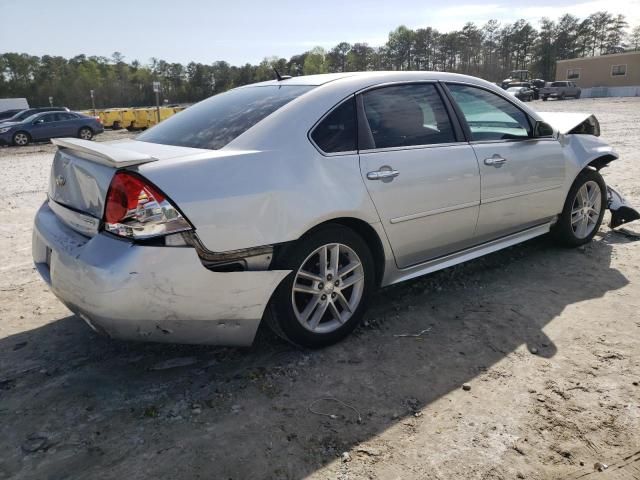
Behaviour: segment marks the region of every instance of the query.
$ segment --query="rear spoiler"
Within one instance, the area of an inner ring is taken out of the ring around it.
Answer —
[[[100,164],[116,168],[120,168],[157,161],[157,159],[149,155],[117,147],[113,144],[99,143],[93,141],[71,138],[55,138],[50,141],[60,148],[68,149],[88,155],[87,159]]]

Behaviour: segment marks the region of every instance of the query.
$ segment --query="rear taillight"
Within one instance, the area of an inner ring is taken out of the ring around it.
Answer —
[[[146,239],[191,230],[192,226],[158,189],[141,176],[130,172],[118,172],[113,176],[107,195],[103,220],[105,230],[120,236],[136,239]]]

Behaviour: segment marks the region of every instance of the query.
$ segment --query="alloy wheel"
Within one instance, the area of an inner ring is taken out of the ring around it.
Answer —
[[[363,265],[360,259],[353,249],[343,244],[337,243],[330,243],[322,246],[313,251],[304,261],[296,273],[293,284],[291,298],[294,313],[298,321],[305,328],[315,333],[326,333],[333,332],[350,319],[360,303],[364,289],[365,278]]]
[[[14,138],[14,141],[16,145],[23,146],[28,144],[28,137],[26,134],[22,133],[17,133]]]
[[[80,132],[80,137],[81,139],[90,140],[92,137],[92,132],[88,129],[81,129]]]
[[[578,191],[574,200],[571,211],[571,226],[575,236],[580,239],[586,238],[591,234],[598,223],[602,207],[602,196],[600,186],[594,181],[588,181],[583,184]]]

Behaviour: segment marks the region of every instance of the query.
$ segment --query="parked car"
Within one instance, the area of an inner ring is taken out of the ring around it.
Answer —
[[[501,84],[502,88],[506,90],[511,87],[516,86],[522,86],[523,83],[530,81],[530,72],[527,70],[515,70],[509,73],[509,77],[503,80]]]
[[[523,101],[523,102],[532,101],[534,98],[534,94],[533,90],[527,87],[522,86],[520,87],[511,87],[506,90],[507,93]]]
[[[62,112],[47,112],[34,114],[19,122],[7,122],[0,125],[0,144],[8,145],[25,146],[34,141],[41,141],[59,137],[67,137],[71,136],[89,140],[95,135],[103,132],[103,127],[97,119],[73,112],[60,111]]]
[[[8,119],[12,117],[18,113],[22,111],[22,109],[9,109],[11,110],[7,110],[0,112],[0,122],[4,120]]]
[[[60,111],[69,112],[69,109],[65,107],[40,107],[38,108],[32,108],[21,110],[15,114],[11,117],[4,120],[0,121],[0,125],[1,124],[12,122],[19,122],[35,114],[40,113],[56,111]]]
[[[551,98],[555,98],[559,100],[569,97],[580,98],[581,94],[581,89],[574,82],[568,81],[558,81],[554,82],[551,82],[544,87],[540,89],[540,96],[544,102]]]
[[[99,144],[75,139],[57,139],[47,200],[36,214],[33,236],[33,259],[39,272],[62,302],[97,331],[118,338],[165,342],[250,345],[263,316],[278,334],[296,344],[315,348],[338,341],[358,326],[375,289],[427,274],[551,232],[557,241],[573,247],[588,243],[599,229],[606,207],[612,211],[611,227],[640,217],[616,191],[606,185],[598,170],[619,157],[599,136],[598,122],[593,115],[539,114],[488,82],[468,76],[434,72],[351,72],[274,80],[237,88],[202,101],[130,140]]]
[[[534,94],[534,99],[537,100],[541,97],[539,93],[541,88],[543,88],[546,84],[545,80],[541,79],[537,78],[539,79],[534,79],[530,81],[530,88],[533,90]]]

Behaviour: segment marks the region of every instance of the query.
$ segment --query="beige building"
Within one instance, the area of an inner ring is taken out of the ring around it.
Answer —
[[[589,97],[614,96],[640,96],[640,51],[623,53],[556,61],[556,80],[569,80],[575,82],[582,90],[582,96]]]

